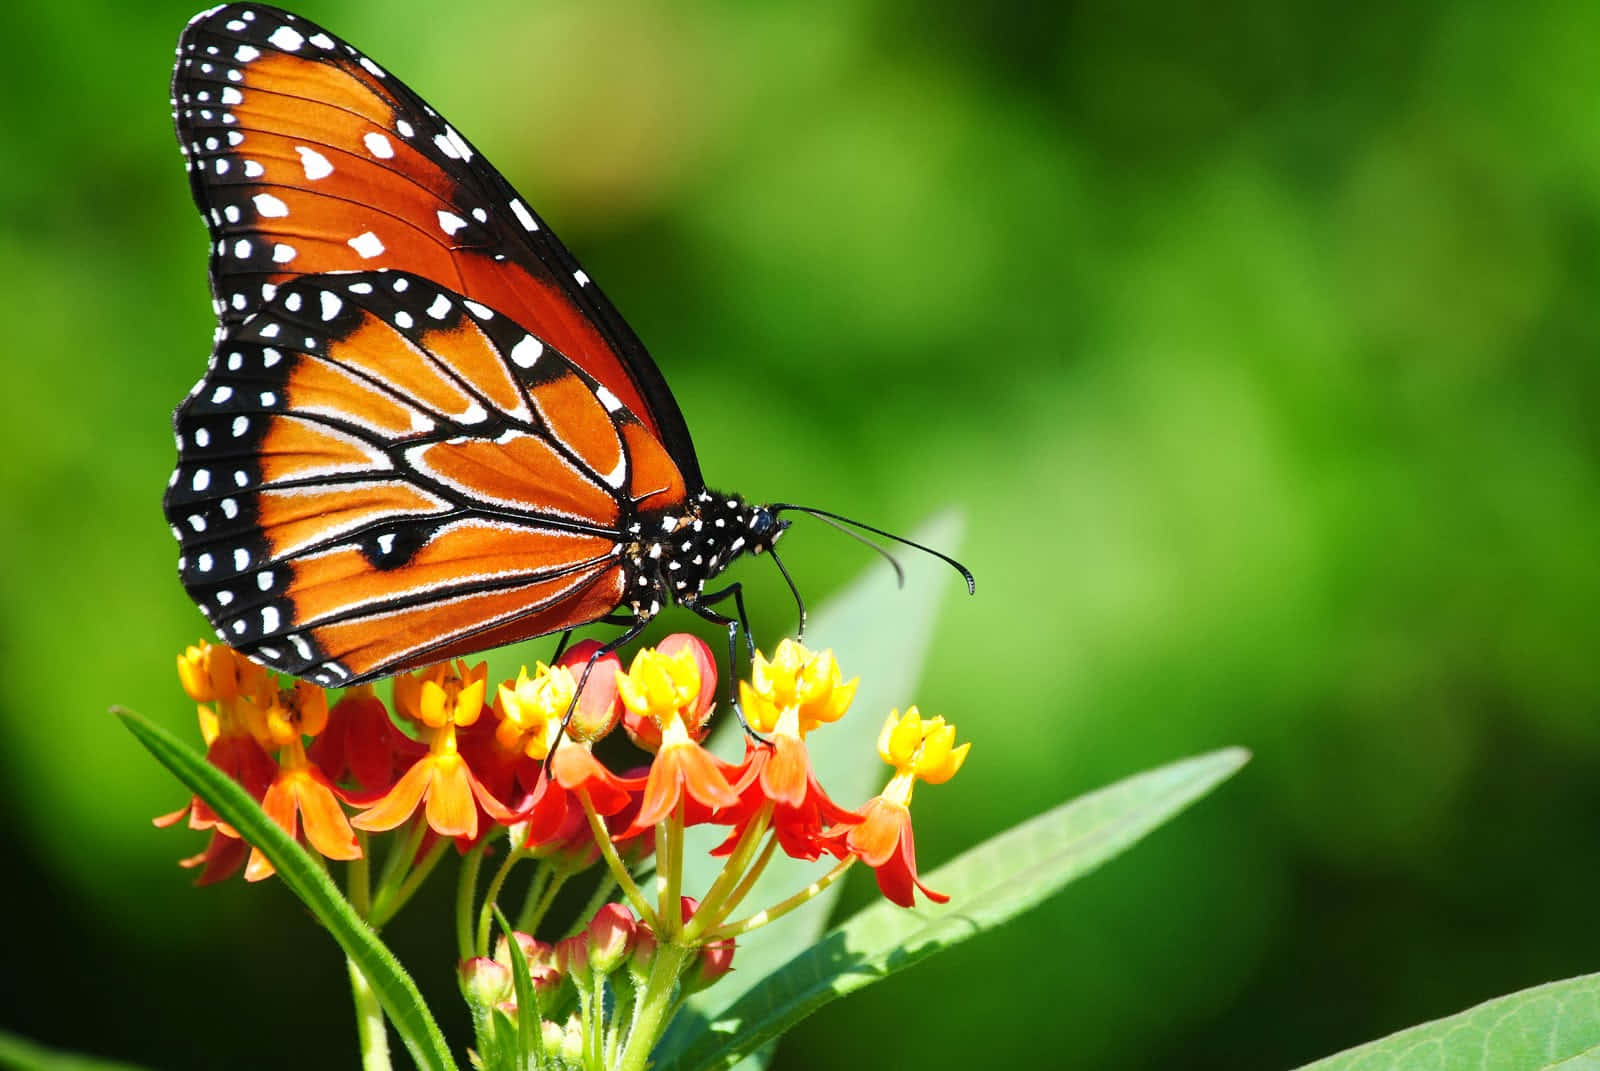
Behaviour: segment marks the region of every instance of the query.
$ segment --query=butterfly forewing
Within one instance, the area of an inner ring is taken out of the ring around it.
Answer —
[[[334,685],[365,679],[465,649],[504,643],[602,617],[624,599],[626,527],[643,511],[682,502],[689,491],[667,451],[610,389],[509,316],[418,275],[384,271],[305,276],[277,286],[247,319],[224,327],[209,370],[175,415],[180,461],[167,495],[166,512],[184,547],[180,573],[188,590],[225,640],[276,668]]]
[[[665,446],[677,470],[695,487],[701,483],[697,460],[679,408],[639,340],[558,239],[471,143],[392,75],[337,37],[304,19],[264,5],[231,4],[206,12],[191,22],[180,39],[173,85],[174,114],[194,196],[212,235],[211,272],[214,302],[225,328],[239,326],[273,300],[275,289],[302,275],[387,268],[427,277],[524,325],[603,386]]]

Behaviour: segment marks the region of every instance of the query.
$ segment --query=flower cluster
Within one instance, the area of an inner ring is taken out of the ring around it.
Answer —
[[[894,772],[883,792],[854,811],[830,799],[810,761],[806,735],[838,721],[851,705],[858,681],[845,680],[833,655],[784,640],[769,659],[758,653],[738,692],[748,728],[742,761],[727,762],[704,747],[717,690],[717,667],[705,643],[681,633],[637,653],[629,665],[590,640],[555,659],[492,687],[485,664],[442,663],[396,677],[387,706],[369,685],[347,689],[336,698],[307,682],[283,682],[232,649],[200,643],[178,656],[179,680],[197,705],[210,761],[240,783],[284,829],[327,859],[350,861],[350,900],[375,928],[393,916],[451,844],[465,855],[457,929],[463,993],[480,1016],[479,1046],[495,1044],[494,1016],[518,1014],[509,981],[516,954],[533,982],[545,1048],[579,1053],[578,1066],[639,1066],[674,1002],[729,970],[735,938],[786,913],[820,893],[858,860],[872,869],[886,898],[912,907],[916,892],[944,901],[918,878],[909,806],[916,781],[943,782],[960,768],[970,745],[954,746],[954,727],[911,710],[890,714],[878,740],[878,753]],[[183,864],[200,868],[202,884],[243,871],[248,881],[268,877],[274,867],[197,797],[156,824],[187,823],[211,834],[207,847]],[[548,947],[530,938],[563,882],[603,862],[602,898],[620,892],[579,935]],[[833,859],[833,869],[783,902],[733,918],[776,850],[803,860]],[[682,890],[685,828],[710,824],[727,830],[712,854],[724,860],[722,872],[696,899]],[[511,869],[526,859],[539,864],[516,924],[516,942],[490,955],[491,916]],[[649,761],[618,774],[597,757],[594,746],[619,727]],[[472,922],[479,867],[503,836],[506,849]],[[376,889],[367,870],[373,835],[396,830]],[[655,889],[648,893],[634,877],[652,859]]]

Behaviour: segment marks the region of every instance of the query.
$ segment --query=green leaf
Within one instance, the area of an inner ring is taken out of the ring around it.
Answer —
[[[1600,974],[1591,974],[1530,988],[1488,1001],[1458,1014],[1413,1027],[1306,1066],[1302,1071],[1477,1071],[1486,1068],[1526,1071],[1593,1071],[1600,1066]]]
[[[161,727],[132,712],[113,707],[113,711],[150,753],[272,861],[282,881],[304,902],[370,982],[383,1009],[422,1071],[453,1071],[456,1067],[445,1039],[417,989],[398,961],[343,897],[320,863],[263,812],[258,803],[236,782]]]
[[[847,806],[857,806],[878,792],[890,772],[875,753],[875,738],[889,709],[912,703],[942,600],[965,587],[949,566],[930,556],[913,551],[898,555],[907,573],[901,588],[890,565],[880,561],[810,615],[804,641],[814,650],[832,647],[846,677],[862,678],[850,712],[842,722],[807,737],[809,753],[831,796]],[[809,904],[738,942],[738,968],[710,989],[695,994],[677,1015],[660,1052],[689,1042],[689,1036],[704,1028],[711,1014],[789,960],[795,948],[809,947],[825,929],[843,883],[838,883]],[[815,880],[827,868],[778,855],[744,902],[752,910],[778,902]],[[963,523],[957,513],[944,512],[922,524],[911,538],[949,553],[957,552]],[[686,852],[684,890],[697,896],[710,886],[723,862],[700,850]],[[731,755],[743,744],[726,742],[740,730],[727,718],[718,744],[724,755]]]
[[[660,1054],[658,1071],[712,1071],[729,1067],[829,1001],[873,983],[1024,913],[1137,841],[1239,769],[1249,754],[1236,747],[1188,759],[1132,777],[1053,809],[985,842],[925,878],[932,887],[951,894],[951,903],[904,910],[884,901],[865,909],[731,1003],[689,1045]]]
[[[0,1067],[12,1071],[144,1071],[139,1066],[124,1062],[106,1060],[81,1054],[52,1049],[0,1029]]]
[[[490,907],[506,941],[512,969],[514,994],[517,1002],[516,1031],[517,1061],[514,1066],[519,1068],[542,1067],[544,1063],[544,1048],[539,1005],[531,981],[531,977],[522,947],[515,938],[513,929],[497,904],[491,903]]]

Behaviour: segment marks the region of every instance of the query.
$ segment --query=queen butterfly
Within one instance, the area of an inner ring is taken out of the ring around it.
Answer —
[[[179,458],[163,504],[181,548],[180,579],[223,640],[270,667],[329,686],[359,683],[440,659],[607,619],[629,627],[606,648],[615,649],[673,600],[728,629],[731,650],[744,615],[737,583],[708,594],[704,586],[740,554],[768,552],[788,525],[785,509],[844,518],[794,505],[757,506],[706,487],[683,414],[643,345],[555,235],[479,152],[416,94],[347,43],[303,18],[261,4],[228,4],[197,15],[180,37],[172,89],[173,114],[194,197],[211,235],[210,279],[218,325],[208,371],[174,413]],[[731,595],[738,619],[711,609]]]

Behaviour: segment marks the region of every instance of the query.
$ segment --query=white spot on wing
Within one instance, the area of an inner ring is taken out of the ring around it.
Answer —
[[[291,52],[298,51],[303,44],[305,39],[302,35],[287,25],[280,25],[267,39],[269,43],[282,50]]]
[[[342,300],[331,291],[325,290],[320,293],[321,314],[323,321],[330,321],[338,314],[342,307]]]
[[[608,412],[615,412],[623,407],[621,402],[607,387],[601,386],[596,390],[596,395],[602,403]]]
[[[454,236],[456,232],[468,226],[466,221],[453,213],[443,210],[438,210],[437,216],[440,227],[448,236]]]
[[[383,159],[390,159],[395,155],[392,143],[382,133],[371,131],[364,135],[363,142],[367,149],[373,156]]]
[[[350,239],[346,242],[361,256],[368,259],[381,255],[385,249],[382,243],[372,231],[367,231]]]
[[[537,223],[527,208],[520,200],[514,198],[509,203],[510,209],[525,229],[529,231],[534,231],[538,229]]]
[[[317,181],[333,173],[333,167],[326,157],[316,150],[307,146],[297,145],[294,150],[300,156],[305,175],[308,180]]]
[[[451,301],[442,293],[437,295],[426,311],[429,316],[441,321],[447,315],[451,308]]]
[[[273,250],[273,259],[275,263],[283,264],[292,261],[297,255],[297,250],[292,246],[285,243],[275,243]]]
[[[509,355],[514,364],[523,368],[532,368],[544,349],[542,342],[530,335],[525,335],[522,340],[513,346]]]
[[[252,199],[257,211],[261,216],[269,218],[279,218],[287,216],[289,212],[287,205],[279,198],[269,193],[256,194]]]
[[[256,48],[247,44],[241,44],[237,49],[235,53],[235,57],[238,61],[246,63],[253,61],[261,55],[260,51]]]

